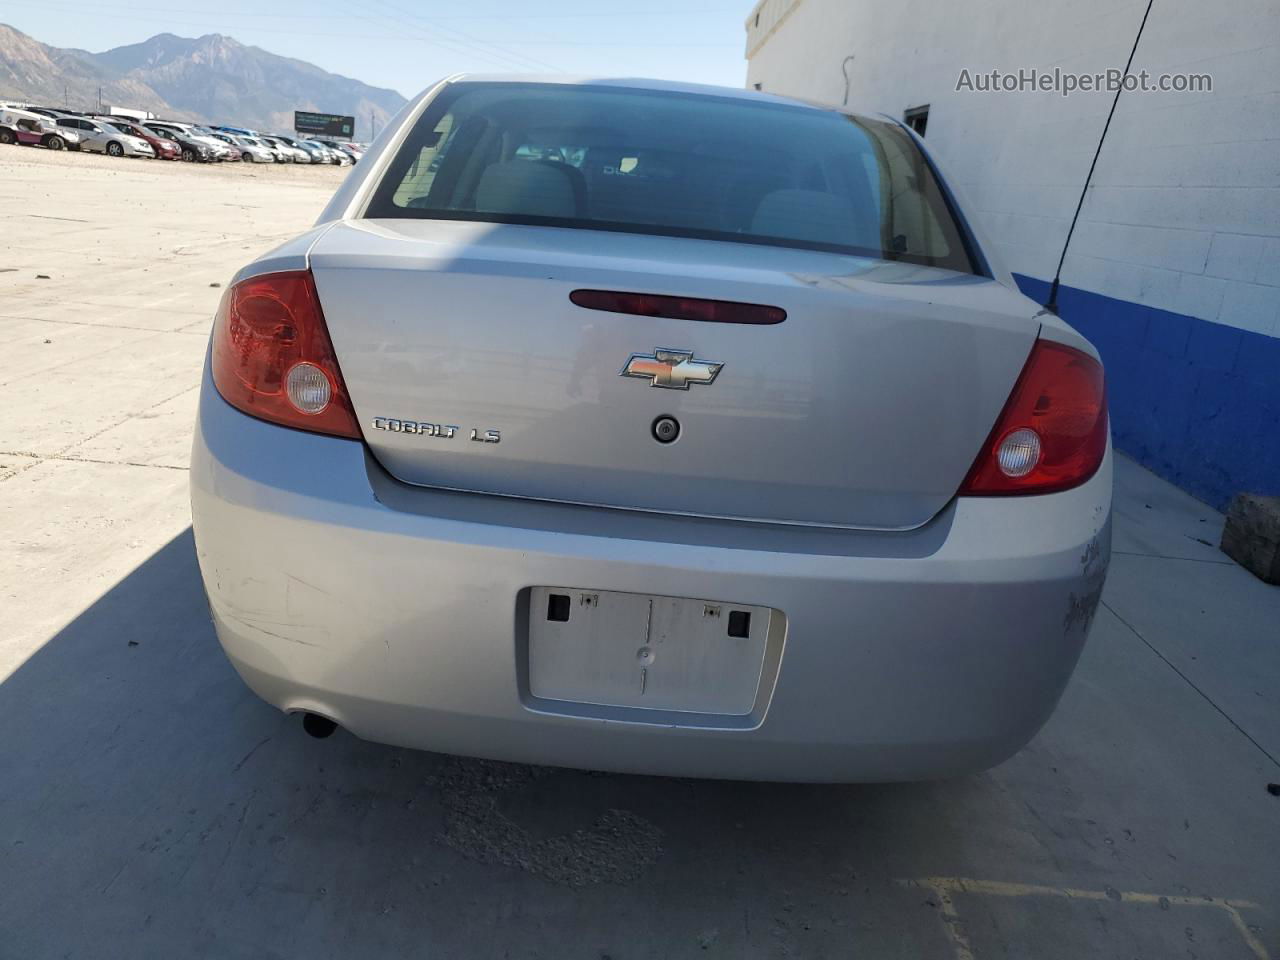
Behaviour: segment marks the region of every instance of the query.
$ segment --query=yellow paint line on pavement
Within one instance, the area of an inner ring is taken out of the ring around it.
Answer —
[[[1037,896],[1056,896],[1070,899],[1091,900],[1107,900],[1158,905],[1164,900],[1172,905],[1225,907],[1226,901],[1213,898],[1176,895],[1165,895],[1136,892],[1097,890],[995,881],[978,880],[960,877],[930,877],[919,882],[936,889],[1008,897]],[[1258,909],[1258,905],[1254,902],[1233,899],[1229,902],[1237,908]]]
[[[954,948],[956,960],[975,960],[974,954],[961,925],[959,914],[955,907],[954,902],[949,892],[939,888],[935,888],[941,907],[946,936]]]
[[[1267,949],[1246,923],[1240,911],[1259,909],[1258,904],[1246,900],[1213,898],[1205,896],[1167,895],[1130,891],[1120,891],[1110,888],[1099,890],[999,881],[981,880],[963,877],[928,877],[915,880],[898,881],[903,887],[925,887],[933,890],[938,896],[946,934],[954,949],[956,960],[976,960],[973,950],[963,930],[960,916],[953,899],[955,894],[968,894],[1009,898],[1046,897],[1084,901],[1125,903],[1161,906],[1210,907],[1226,912],[1245,943],[1258,960],[1271,960]]]

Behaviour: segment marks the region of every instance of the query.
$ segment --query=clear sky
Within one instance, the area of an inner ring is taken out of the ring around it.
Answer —
[[[166,32],[192,37],[218,32],[279,54],[306,60],[332,71],[411,96],[440,77],[457,71],[513,73],[550,72],[605,76],[644,76],[737,86],[745,84],[744,22],[754,0],[463,0],[172,0],[1,0],[0,19],[46,44],[100,51]]]

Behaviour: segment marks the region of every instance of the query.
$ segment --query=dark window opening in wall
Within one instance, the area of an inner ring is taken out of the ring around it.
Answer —
[[[753,83],[753,88],[757,91],[761,91],[763,88],[762,83],[758,82]]]
[[[929,113],[929,104],[911,108],[904,111],[903,120],[909,127],[921,137],[925,137]]]

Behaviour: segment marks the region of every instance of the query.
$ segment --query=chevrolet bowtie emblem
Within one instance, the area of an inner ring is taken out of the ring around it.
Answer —
[[[620,376],[649,379],[652,387],[687,390],[692,383],[713,384],[724,363],[695,360],[692,351],[668,349],[656,349],[653,354],[632,354],[621,372]]]

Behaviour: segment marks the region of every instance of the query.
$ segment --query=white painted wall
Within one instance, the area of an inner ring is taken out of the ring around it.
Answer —
[[[748,84],[773,92],[840,104],[846,93],[841,61],[852,54],[850,106],[900,117],[909,106],[931,105],[926,139],[976,211],[1010,270],[1047,280],[1052,278],[1067,227],[1111,102],[1110,93],[956,93],[959,71],[1030,68],[1096,72],[1124,66],[1147,0],[1074,0],[1067,2],[908,0],[890,4],[868,0],[764,0],[747,19]],[[1280,337],[1280,1],[1232,0],[1226,3],[1156,0],[1132,69],[1213,74],[1213,93],[1122,94],[1063,272],[1063,284]]]

